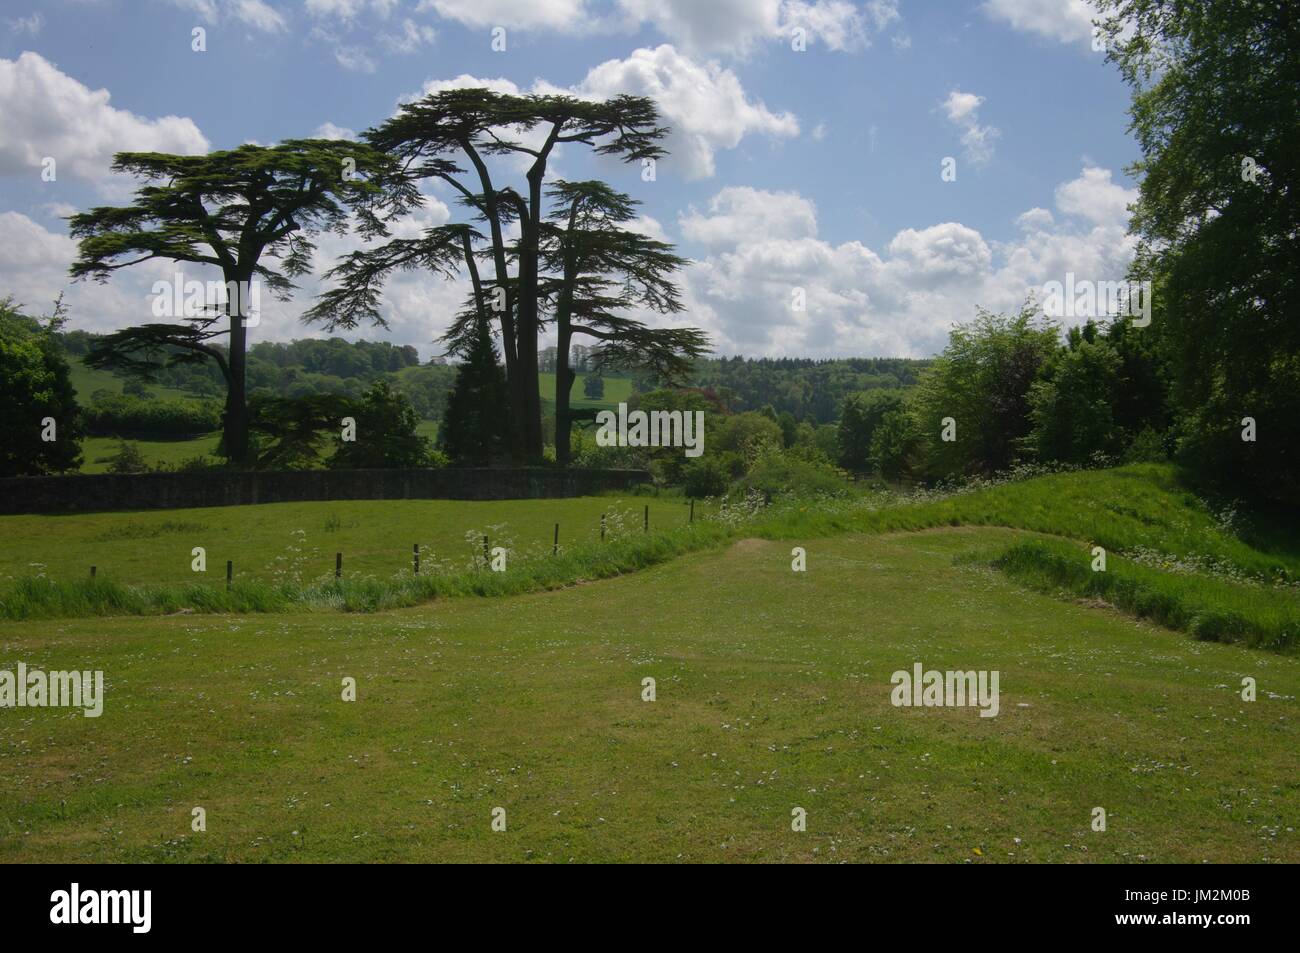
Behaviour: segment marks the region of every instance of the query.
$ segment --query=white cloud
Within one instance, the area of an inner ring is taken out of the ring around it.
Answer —
[[[994,142],[1000,135],[1000,130],[990,125],[981,125],[978,121],[978,109],[984,101],[984,97],[954,89],[949,94],[943,105],[949,121],[963,130],[961,140],[966,159],[976,165],[984,165],[992,158],[994,151]]]
[[[660,165],[680,167],[689,180],[713,176],[717,150],[736,148],[747,134],[758,134],[776,138],[798,136],[799,122],[791,112],[774,113],[762,102],[749,99],[736,74],[714,62],[700,63],[683,55],[667,43],[654,49],[638,49],[623,60],[610,60],[593,68],[571,92],[586,98],[604,99],[624,92],[652,98],[672,131],[666,146],[671,156]]]
[[[609,13],[586,0],[422,0],[416,10],[429,11],[472,28],[547,29],[571,34],[633,32],[648,26],[690,54],[746,55],[767,42],[789,42],[796,27],[804,29],[808,43],[820,43],[833,50],[848,51],[868,47],[872,33],[879,33],[899,19],[896,0],[871,0],[863,5],[844,0],[618,0]]]
[[[400,32],[381,35],[381,41],[386,48],[393,52],[407,54],[415,52],[422,46],[432,44],[436,35],[435,30],[427,25],[419,24],[409,18],[405,18],[400,25]]]
[[[264,0],[169,0],[173,5],[192,12],[209,24],[216,23],[224,17],[228,17],[238,22],[264,32],[273,33],[287,29],[287,23],[283,15]]]
[[[6,20],[12,33],[19,34],[27,34],[34,37],[40,33],[44,25],[44,16],[39,10],[29,16],[10,19]]]
[[[767,192],[744,186],[722,188],[710,201],[706,215],[693,209],[679,218],[684,238],[712,247],[740,244],[758,235],[776,239],[796,239],[816,236],[817,229],[815,205],[810,201],[793,192]]]
[[[377,67],[373,59],[369,55],[366,50],[360,47],[348,45],[337,45],[334,50],[335,61],[347,70],[369,74],[375,73]]]
[[[1050,210],[1039,207],[1034,207],[1021,214],[1016,220],[1017,225],[1026,231],[1042,231],[1048,229],[1056,222]]]
[[[705,214],[692,209],[680,219],[684,237],[706,243],[709,252],[687,268],[682,288],[690,322],[705,328],[722,354],[835,356],[854,355],[928,356],[942,349],[952,324],[970,321],[978,305],[1001,311],[1016,310],[1030,293],[1040,296],[1044,282],[1064,279],[1066,272],[1094,280],[1120,280],[1132,259],[1135,241],[1125,234],[1125,217],[1105,171],[1085,167],[1080,176],[1056,190],[1060,224],[1046,208],[1032,208],[1017,218],[1023,236],[1008,243],[989,243],[974,229],[956,222],[900,230],[887,245],[883,257],[855,240],[834,244],[817,237],[810,202],[804,216],[781,215],[777,210],[797,208],[804,200],[796,194],[730,187],[714,197]],[[803,289],[806,311],[792,309],[794,289]]]
[[[210,144],[191,119],[175,116],[147,119],[110,105],[110,94],[106,89],[91,90],[36,53],[24,51],[16,61],[0,59],[0,115],[4,115],[5,135],[0,141],[0,174],[31,176],[36,182],[44,157],[55,158],[57,175],[86,180],[108,188],[112,155],[119,151],[152,151],[195,155],[209,150]]]
[[[328,121],[318,126],[312,134],[314,138],[333,140],[354,140],[358,138],[356,132],[349,128],[340,126]]]
[[[670,155],[659,166],[678,170],[688,179],[708,178],[715,173],[715,155],[718,150],[736,148],[746,135],[758,134],[776,138],[797,136],[799,123],[792,113],[774,113],[762,102],[749,99],[736,75],[716,63],[697,63],[666,44],[654,49],[637,49],[625,59],[609,60],[591,69],[577,85],[563,88],[539,79],[528,92],[569,95],[600,101],[624,93],[647,96],[657,104],[663,122],[672,130],[664,145]],[[449,89],[483,87],[500,93],[517,95],[526,91],[505,78],[484,78],[463,74],[452,79],[428,81],[420,94],[402,97],[402,102]],[[540,127],[516,137],[532,147],[544,140],[545,130]]]
[[[1111,170],[1086,166],[1079,178],[1063,184],[1056,189],[1055,198],[1058,209],[1065,214],[1077,215],[1099,224],[1108,222],[1125,220],[1127,216],[1127,205],[1137,200],[1138,194],[1135,189],[1126,189],[1111,181]]]
[[[445,18],[472,27],[549,28],[571,32],[580,29],[591,17],[584,0],[423,0],[416,9],[420,11],[433,11]]]
[[[1098,16],[1095,8],[1085,0],[986,0],[981,9],[990,17],[1004,22],[1017,30],[1038,35],[1064,43],[1091,42],[1093,17]]]
[[[305,0],[305,9],[311,16],[322,19],[335,19],[343,21],[352,21],[368,10],[373,12],[382,18],[387,18],[397,4],[397,0]]]

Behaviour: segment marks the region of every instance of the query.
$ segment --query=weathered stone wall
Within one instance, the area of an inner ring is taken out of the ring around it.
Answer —
[[[0,479],[0,513],[13,514],[180,508],[299,501],[367,499],[452,499],[479,500],[574,497],[607,490],[626,490],[651,478],[645,470],[517,468],[448,468],[393,470],[322,470],[267,472],[213,471],[186,473],[103,474]]]

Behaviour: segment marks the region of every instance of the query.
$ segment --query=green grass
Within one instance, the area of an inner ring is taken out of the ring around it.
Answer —
[[[482,535],[488,535],[492,546],[506,546],[517,559],[551,554],[555,522],[561,525],[560,543],[566,548],[599,538],[601,513],[606,513],[609,536],[642,533],[644,506],[649,504],[652,530],[685,526],[690,511],[682,498],[594,496],[568,499],[488,501],[414,500],[310,502],[136,512],[0,517],[0,585],[38,574],[56,582],[83,581],[94,564],[99,580],[123,584],[207,584],[224,588],[224,563],[233,561],[237,581],[302,584],[333,575],[336,553],[343,553],[346,577],[384,580],[411,570],[413,544],[420,543],[424,574],[464,569],[481,551]],[[192,548],[206,549],[207,573],[192,571]],[[697,503],[697,518],[707,511]]]
[[[146,462],[154,466],[165,464],[174,466],[202,455],[213,461],[217,460],[217,450],[220,440],[220,434],[215,432],[190,438],[169,440],[144,440],[127,438],[126,442],[136,445]],[[122,438],[112,437],[86,437],[82,443],[83,463],[80,472],[89,474],[109,472],[111,460],[118,452]]]
[[[808,572],[790,572],[789,542],[745,540],[723,551],[698,553],[628,576],[543,594],[448,601],[373,615],[189,616],[13,623],[0,626],[0,668],[103,669],[107,691],[101,718],[48,708],[0,712],[0,858],[7,862],[398,861],[597,861],[1298,862],[1300,658],[1196,641],[1110,612],[1041,595],[968,559],[1025,538],[1001,529],[945,529],[934,532],[806,539]],[[920,661],[926,668],[999,670],[1000,715],[981,719],[973,709],[892,708],[890,674]],[[1248,704],[1237,694],[1244,675],[1259,680],[1259,700]],[[357,679],[357,702],[340,701],[342,678]],[[507,832],[490,831],[491,810],[507,809]],[[791,832],[792,808],[807,810],[807,832]],[[207,810],[207,832],[190,830],[195,805]],[[1106,832],[1089,829],[1097,805],[1109,812]],[[657,679],[657,701],[640,700],[646,677]]]
[[[88,367],[78,359],[69,360],[70,378],[80,403],[88,405],[95,390],[107,390],[117,394],[122,393],[124,378],[119,377],[108,370]],[[158,399],[180,399],[193,400],[198,399],[190,392],[153,383],[146,383],[145,387]]]
[[[1203,503],[1179,481],[1177,472],[1169,465],[1139,464],[1104,470],[1067,472],[1001,484],[939,499],[883,505],[878,498],[816,506],[794,523],[802,530],[883,532],[963,525],[1014,527],[1094,543],[1116,553],[1131,553],[1145,549],[1183,558],[1195,557],[1247,575],[1270,579],[1300,579],[1300,536],[1275,536],[1271,541],[1251,543],[1222,527]]]
[[[1131,613],[1209,641],[1242,642],[1255,647],[1284,650],[1300,644],[1300,601],[1295,590],[1241,584],[1205,575],[1166,571],[1109,554],[1105,570],[1093,571],[1091,551],[1067,541],[1052,538],[1022,542],[1000,553],[991,563],[1017,580],[1046,592],[1103,600]]]
[[[570,393],[571,404],[575,409],[582,408],[613,409],[620,403],[630,400],[632,383],[630,378],[609,377],[605,378],[604,397],[598,400],[589,400],[584,395],[586,374],[577,374]],[[555,396],[556,378],[555,373],[539,373],[539,392],[542,399],[553,404]]]
[[[1276,534],[1260,549],[1221,526],[1197,498],[1180,487],[1172,468],[1146,466],[1057,474],[914,503],[873,494],[783,502],[729,529],[687,540],[672,534],[687,521],[687,506],[677,497],[467,503],[450,501],[356,501],[47,517],[0,517],[0,617],[25,618],[164,613],[187,609],[209,612],[282,611],[325,608],[374,611],[450,595],[520,593],[631,571],[742,534],[785,541],[848,532],[880,533],[965,525],[1000,525],[1059,536],[1023,543],[1012,552],[989,551],[981,558],[1027,585],[1073,598],[1093,598],[1207,640],[1234,641],[1288,652],[1300,645],[1300,589],[1275,582],[1295,578],[1300,544]],[[475,567],[484,536],[509,549],[511,572],[485,583]],[[625,534],[636,539],[636,549],[611,560],[609,549],[586,546],[598,539],[601,513],[610,513],[610,540]],[[1091,572],[1093,543],[1108,548],[1109,572]],[[421,543],[423,579],[411,579],[411,544]],[[191,568],[193,546],[206,548],[208,571],[197,575]],[[553,525],[559,521],[565,559],[551,558]],[[651,504],[651,537],[641,534],[641,506]],[[334,554],[344,553],[344,581],[333,581]],[[225,592],[225,560],[235,561],[235,586]],[[701,521],[715,512],[701,503],[696,509]],[[88,579],[89,565],[98,567],[96,581]]]

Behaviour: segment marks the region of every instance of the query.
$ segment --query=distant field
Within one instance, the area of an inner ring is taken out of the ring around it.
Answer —
[[[162,464],[176,465],[199,456],[205,456],[210,460],[216,461],[220,434],[215,432],[187,439],[175,440],[146,440],[128,439],[124,441],[136,445],[147,462],[153,465]],[[119,451],[123,439],[114,437],[87,437],[82,442],[83,462],[81,473],[99,473],[108,472],[111,460]]]
[[[604,397],[598,400],[589,400],[584,396],[585,374],[578,374],[570,393],[572,407],[595,408],[616,407],[618,403],[628,401],[631,396],[631,380],[627,378],[605,377]],[[540,373],[539,378],[539,392],[544,401],[554,402],[557,376],[553,373]]]
[[[619,514],[630,529],[641,532],[645,505],[650,505],[652,529],[675,527],[688,521],[688,504],[676,497],[585,497],[572,499],[475,502],[443,500],[344,501],[48,516],[0,516],[0,591],[16,577],[42,574],[55,579],[83,578],[94,564],[101,577],[125,583],[209,582],[224,586],[225,561],[232,560],[238,577],[280,581],[308,581],[334,573],[335,553],[343,552],[346,573],[385,577],[411,571],[412,544],[421,544],[424,573],[434,572],[441,561],[462,569],[481,548],[481,535],[489,534],[493,545],[550,553],[556,521],[560,523],[563,545],[598,537],[601,513]],[[191,571],[191,549],[197,545],[206,549],[208,572],[202,576]]]
[[[88,403],[95,390],[107,390],[118,394],[122,393],[123,379],[116,376],[110,371],[88,367],[79,359],[69,360],[70,377],[80,402]],[[157,384],[145,384],[146,388],[158,398],[197,400],[195,395],[185,391],[167,387]]]
[[[607,861],[1278,862],[1299,862],[1300,659],[1190,639],[1110,612],[1030,592],[989,569],[953,566],[964,553],[1007,545],[1024,535],[1007,529],[946,529],[931,532],[807,539],[808,572],[790,572],[790,543],[744,539],[722,552],[699,553],[632,576],[522,597],[450,600],[374,615],[176,616],[0,624],[0,664],[104,670],[107,694],[101,718],[45,708],[0,716],[0,861]],[[890,703],[892,671],[926,668],[1000,672],[1000,714],[982,719],[974,708],[895,708]],[[1259,679],[1259,700],[1246,704],[1237,694],[1243,675]],[[344,677],[356,678],[357,701],[340,700]],[[206,809],[207,832],[190,830],[195,806]],[[506,832],[489,829],[495,807],[506,809]],[[806,810],[807,832],[791,831],[793,809]],[[1105,832],[1090,828],[1096,806],[1108,812]],[[645,678],[656,680],[656,701],[641,700]]]

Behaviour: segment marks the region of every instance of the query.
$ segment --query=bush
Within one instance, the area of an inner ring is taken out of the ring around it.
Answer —
[[[137,445],[133,443],[121,442],[115,455],[111,457],[108,472],[118,474],[147,472],[149,468]]]
[[[140,434],[156,434],[170,436],[185,436],[211,432],[220,428],[222,409],[219,402],[208,400],[175,400],[145,399],[124,395],[97,396],[86,413],[87,431],[101,435]]]
[[[772,452],[761,457],[746,476],[735,485],[734,489],[742,495],[755,490],[770,498],[785,496],[838,495],[848,492],[848,485],[838,470],[829,466],[816,464],[779,452]]]
[[[726,493],[730,480],[730,475],[724,462],[716,457],[701,457],[691,461],[685,468],[684,493],[689,497],[695,498],[716,497]]]

